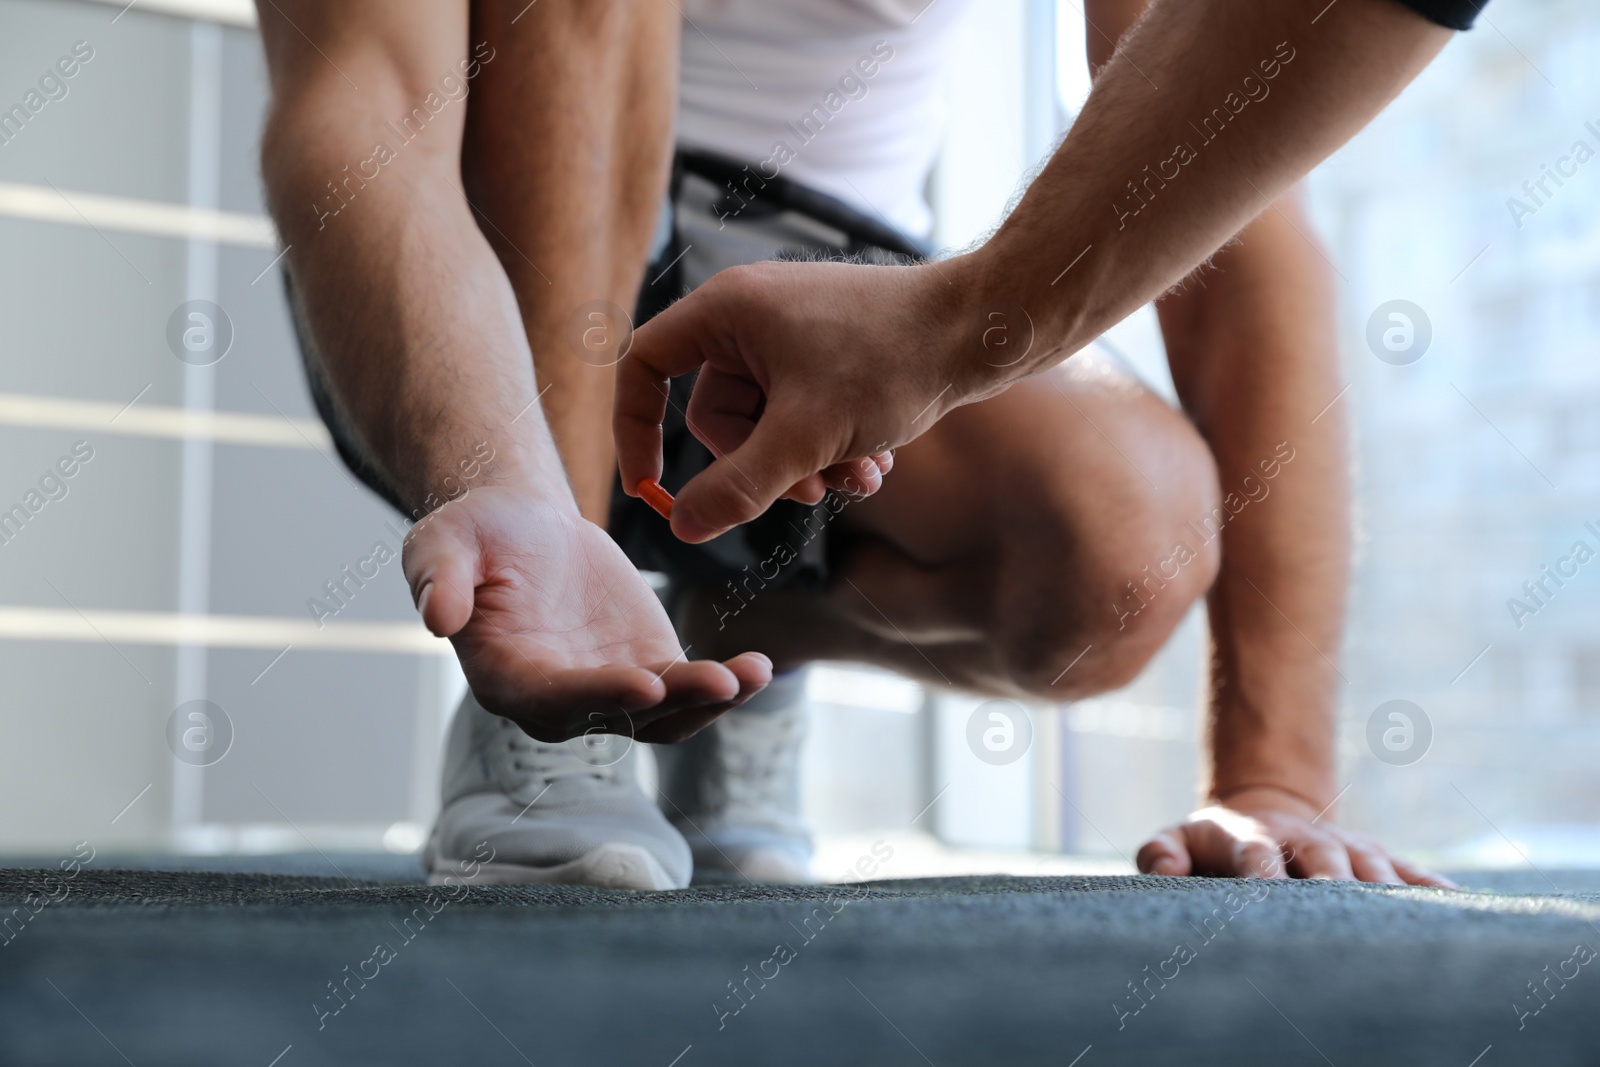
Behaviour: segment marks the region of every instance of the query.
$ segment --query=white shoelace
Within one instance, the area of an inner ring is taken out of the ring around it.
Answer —
[[[512,769],[525,774],[542,783],[553,783],[560,780],[588,777],[607,783],[617,781],[617,761],[609,763],[592,763],[585,760],[567,743],[545,743],[530,737],[514,724],[506,720],[504,729],[506,749],[513,754]]]

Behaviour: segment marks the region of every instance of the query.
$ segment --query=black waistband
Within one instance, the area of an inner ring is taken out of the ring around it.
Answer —
[[[884,221],[859,211],[842,200],[779,175],[768,177],[759,168],[719,154],[700,149],[679,148],[675,156],[674,189],[675,194],[682,174],[694,174],[730,191],[737,190],[741,209],[763,208],[768,212],[793,211],[816,220],[847,235],[851,244],[843,251],[856,252],[874,248],[920,260],[929,257],[931,249],[921,242],[909,237]]]

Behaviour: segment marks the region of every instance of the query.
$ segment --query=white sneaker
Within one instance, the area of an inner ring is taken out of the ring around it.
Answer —
[[[690,848],[638,785],[633,740],[615,735],[596,735],[556,744],[535,741],[512,722],[484,710],[469,692],[454,716],[444,756],[440,812],[422,857],[432,883],[461,874],[463,862],[479,861],[478,884],[561,883],[644,890],[678,889],[688,886],[692,865]]]
[[[684,743],[654,748],[661,770],[663,809],[689,843],[697,879],[720,881],[743,879],[771,883],[808,883],[813,881],[810,869],[813,842],[800,814],[799,754],[804,733],[805,712],[804,691],[806,671],[802,668],[777,677],[763,692]]]

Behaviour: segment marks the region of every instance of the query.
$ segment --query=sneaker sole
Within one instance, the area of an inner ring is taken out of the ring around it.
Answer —
[[[765,849],[757,849],[743,854],[731,849],[726,851],[718,849],[714,855],[707,855],[705,851],[695,851],[694,882],[708,884],[735,883],[751,883],[777,885],[809,885],[817,882],[808,863],[802,863],[787,853]]]
[[[634,845],[608,844],[597,847],[577,859],[561,864],[545,867],[503,863],[478,864],[478,875],[470,880],[477,884],[503,885],[526,884],[555,884],[586,885],[606,888],[661,891],[684,888],[673,882],[658,860],[644,848]],[[465,881],[461,871],[466,861],[437,857],[429,862],[428,884],[444,884],[446,880]]]

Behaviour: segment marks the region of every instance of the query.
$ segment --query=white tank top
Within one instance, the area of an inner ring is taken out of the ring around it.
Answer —
[[[681,0],[684,11],[677,137],[680,143],[733,156],[768,178],[776,173],[832,195],[870,215],[881,216],[911,236],[927,237],[933,221],[922,190],[943,138],[945,113],[944,72],[953,29],[969,0]]]

